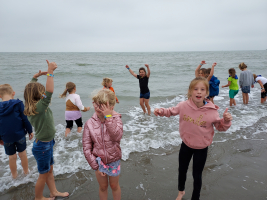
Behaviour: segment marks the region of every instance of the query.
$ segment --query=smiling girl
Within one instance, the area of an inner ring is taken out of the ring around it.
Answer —
[[[202,183],[202,174],[206,160],[208,151],[208,147],[212,142],[214,134],[214,127],[220,131],[226,131],[231,125],[232,116],[228,111],[227,107],[221,119],[218,112],[219,107],[208,101],[206,103],[205,98],[209,93],[209,83],[204,77],[197,77],[191,81],[188,91],[188,100],[181,102],[174,107],[168,108],[156,108],[153,113],[157,116],[164,116],[168,117],[178,115],[180,115],[179,124],[179,128],[180,136],[183,142],[182,142],[179,154],[179,164],[178,187],[179,192],[176,200],[181,200],[185,193],[185,184],[187,171],[191,159],[193,156],[193,169],[194,187],[191,200],[199,200]]]

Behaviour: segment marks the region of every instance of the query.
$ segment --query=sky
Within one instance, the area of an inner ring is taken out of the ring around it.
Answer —
[[[208,0],[119,0],[47,0],[43,1],[31,0],[0,0],[0,52],[154,52],[177,51],[221,51],[244,50],[267,50],[267,0],[226,0],[222,1]]]

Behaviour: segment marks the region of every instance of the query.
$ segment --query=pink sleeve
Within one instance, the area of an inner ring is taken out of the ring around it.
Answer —
[[[120,142],[121,139],[123,134],[123,126],[122,121],[120,115],[115,115],[115,117],[108,118],[105,120],[105,124],[109,134],[112,141],[119,142]]]
[[[160,116],[167,116],[165,117],[175,116],[179,114],[180,110],[180,103],[178,104],[174,107],[166,108],[160,108],[162,112],[163,113],[158,115]]]
[[[219,117],[219,113],[217,111],[217,114],[216,121],[213,123],[215,127],[218,131],[225,131],[229,129],[231,125],[231,121],[227,122],[224,121],[224,119]]]
[[[83,137],[82,141],[83,145],[83,152],[87,161],[92,168],[92,169],[97,170],[99,167],[97,162],[96,161],[96,155],[95,157],[92,153],[93,149],[93,142],[90,136],[90,132],[87,124],[85,124],[83,133]]]
[[[83,111],[85,108],[83,105],[79,95],[76,95],[75,99],[75,103],[78,108]]]

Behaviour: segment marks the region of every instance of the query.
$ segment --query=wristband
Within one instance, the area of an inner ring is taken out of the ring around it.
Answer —
[[[262,90],[266,88],[261,88]]]
[[[126,68],[129,70],[131,68]]]
[[[200,63],[201,66],[204,64]]]
[[[104,116],[104,118],[109,118],[113,116],[111,115],[108,115]]]
[[[48,72],[47,76],[54,77],[54,75],[53,74],[49,74]]]

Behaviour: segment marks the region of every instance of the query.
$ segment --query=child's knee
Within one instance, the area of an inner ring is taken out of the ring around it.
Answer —
[[[9,160],[13,160],[11,161],[16,160],[17,160],[17,154],[16,153],[14,154],[9,156]]]
[[[117,190],[119,187],[119,183],[110,183],[110,186],[112,190]]]
[[[27,157],[26,150],[22,151],[24,152],[19,152],[19,156],[21,159]]]
[[[103,192],[107,191],[108,187],[108,185],[100,185],[99,188],[101,192]]]

